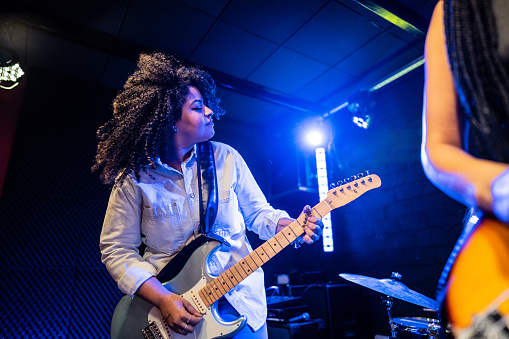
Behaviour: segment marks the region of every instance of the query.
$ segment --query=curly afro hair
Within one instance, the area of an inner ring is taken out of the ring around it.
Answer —
[[[141,54],[137,64],[137,69],[128,79],[124,85],[124,89],[119,92],[113,102],[113,118],[100,127],[97,133],[99,141],[92,171],[102,170],[101,179],[105,184],[120,184],[130,172],[139,180],[141,171],[146,171],[147,166],[154,166],[156,158],[168,148],[168,143],[172,143],[173,125],[181,118],[182,108],[189,90],[187,86],[195,86],[203,96],[204,104],[212,110],[216,118],[224,114],[224,110],[219,105],[220,101],[216,96],[216,85],[210,74],[196,66],[186,67],[173,56],[162,53],[151,54]]]

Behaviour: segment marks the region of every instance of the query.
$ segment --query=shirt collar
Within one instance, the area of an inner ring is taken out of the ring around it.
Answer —
[[[196,143],[193,147],[192,152],[188,159],[187,159],[181,164],[185,164],[185,165],[189,164],[193,165],[192,161],[197,157],[197,147]],[[157,169],[163,168],[164,169],[172,171],[176,171],[175,169],[171,167],[166,164],[162,163],[162,162],[159,156],[155,160],[156,165],[157,163]]]

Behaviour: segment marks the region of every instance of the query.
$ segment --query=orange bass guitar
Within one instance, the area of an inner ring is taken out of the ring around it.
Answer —
[[[483,217],[473,230],[462,247],[452,266],[448,281],[446,297],[447,313],[453,335],[457,338],[509,338],[508,322],[509,312],[509,225],[500,222],[492,217]]]

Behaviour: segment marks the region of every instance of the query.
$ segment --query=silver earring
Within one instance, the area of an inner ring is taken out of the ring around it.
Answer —
[[[173,129],[173,130],[176,134],[177,131],[177,128],[174,124]]]

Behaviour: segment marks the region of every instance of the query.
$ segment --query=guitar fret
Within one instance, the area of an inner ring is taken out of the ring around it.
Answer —
[[[267,241],[260,246],[263,247],[265,253],[267,254],[269,260],[271,258],[276,254],[277,254],[268,243],[270,241]]]
[[[268,254],[263,247],[264,246],[259,246],[255,251],[261,260],[265,263],[271,258]]]
[[[277,255],[282,249],[281,245],[280,244],[275,237],[271,238],[273,239],[271,243],[271,247]]]
[[[318,210],[318,208],[321,206],[318,206],[322,203],[319,204],[313,208],[312,212],[314,212],[318,214],[319,219],[323,218],[322,212],[321,214]]]
[[[282,233],[288,241],[290,243],[295,240],[295,239],[299,237],[297,236],[291,227],[287,227],[280,232],[281,233]]]
[[[296,236],[297,237],[298,237],[304,233],[303,226],[302,226],[298,223],[294,223],[296,224],[291,224],[286,228],[290,227],[290,228],[294,233]]]
[[[254,271],[260,267],[262,265],[258,265],[257,262],[257,257],[256,253],[252,252],[247,256],[246,256],[248,264],[252,269]]]
[[[227,270],[224,274],[228,272],[229,272],[227,276],[228,276],[228,278],[232,283],[234,286],[240,282],[236,277],[234,271],[233,273],[232,268],[231,268]],[[235,279],[235,282],[232,281],[232,279]]]
[[[217,286],[216,288],[215,280],[213,280],[213,281],[208,284],[207,284],[209,292],[209,296],[210,295],[212,299],[218,300],[220,297],[216,290]]]
[[[256,258],[257,257],[253,255],[253,252],[246,257],[246,261],[249,266],[251,267],[252,271],[254,271],[260,267],[262,265],[258,265],[255,260]]]
[[[256,254],[256,258],[255,256],[253,256],[254,258],[253,259],[258,267],[260,267],[267,261],[264,261],[258,252],[259,252],[258,249],[257,249],[252,252],[252,253]],[[267,256],[262,253],[263,257],[266,258]],[[256,259],[257,257],[258,259],[258,260]]]
[[[284,248],[289,244],[289,242],[287,238],[286,238],[284,233],[280,232],[276,235],[276,239],[283,249]]]
[[[213,304],[213,302],[211,298],[208,295],[206,291],[206,285],[204,288],[200,289],[200,291],[198,293],[202,299],[206,303],[207,307]]]
[[[217,278],[221,280],[222,280],[222,286],[225,287],[226,285],[225,291],[226,289],[225,293],[232,289],[235,286],[229,278],[227,274],[223,273]]]
[[[252,270],[249,266],[244,257],[244,259],[239,262],[238,264],[240,264],[239,266],[241,267],[244,272],[245,272],[246,276],[242,278],[246,278],[246,277],[251,274]]]
[[[239,280],[241,281],[247,277],[247,275],[245,271],[243,269],[239,264],[238,262],[237,264],[236,264],[231,268],[233,268],[238,272],[238,276],[242,279]],[[242,268],[242,272],[241,269],[240,271],[238,267]]]
[[[225,280],[220,276],[215,279],[215,280],[219,282],[218,286],[221,293],[223,295],[227,293],[229,289],[226,288],[229,286],[225,286],[226,284]]]

